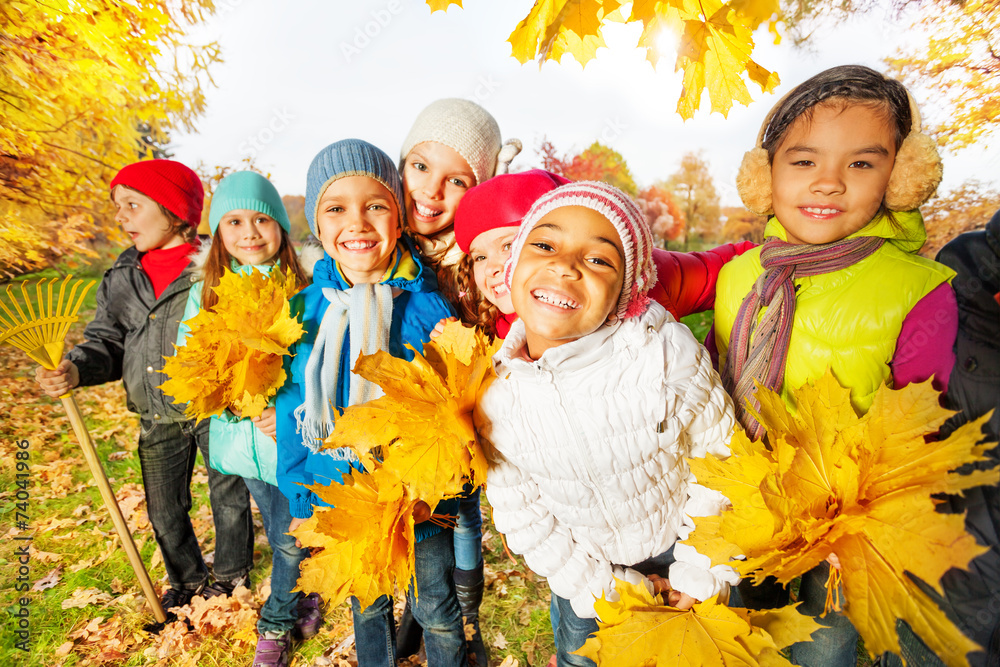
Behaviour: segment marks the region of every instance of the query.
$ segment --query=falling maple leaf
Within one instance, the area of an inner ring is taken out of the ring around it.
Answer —
[[[334,608],[352,595],[357,597],[362,608],[366,608],[382,595],[392,595],[396,589],[406,590],[414,573],[414,530],[413,509],[416,502],[407,500],[401,493],[390,499],[381,498],[375,477],[364,473],[343,476],[343,484],[313,485],[308,488],[333,507],[315,507],[313,516],[292,533],[303,546],[322,550],[302,561],[296,590],[319,593]]]
[[[791,605],[778,609],[758,612],[719,604],[714,597],[684,611],[665,605],[642,585],[635,585],[616,579],[615,588],[619,595],[619,601],[610,602],[603,597],[595,603],[599,628],[576,653],[594,660],[598,664],[632,667],[682,665],[709,665],[751,667],[758,665],[791,665],[779,654],[780,650],[793,643],[807,640],[820,625],[812,618],[801,614]]]
[[[432,14],[438,10],[446,12],[451,5],[456,5],[460,8],[462,8],[462,0],[426,0]]]
[[[986,461],[992,443],[978,444],[988,415],[960,427],[946,441],[926,442],[953,413],[940,407],[939,396],[929,381],[894,390],[882,385],[866,415],[859,418],[852,407],[849,394],[829,372],[812,385],[806,385],[795,393],[796,412],[792,413],[778,394],[759,388],[760,411],[753,415],[765,426],[770,446],[750,440],[739,430],[730,443],[732,454],[726,461],[711,457],[688,461],[699,483],[727,495],[733,507],[719,516],[695,518],[697,528],[685,542],[713,559],[713,563],[727,563],[758,583],[769,574],[785,585],[824,561],[831,553],[837,556],[842,568],[831,568],[830,592],[842,581],[846,614],[863,638],[870,654],[900,651],[895,622],[902,618],[948,665],[968,665],[965,655],[976,648],[909,576],[915,575],[941,593],[940,577],[952,567],[967,568],[969,561],[987,550],[964,530],[964,515],[936,513],[933,493],[953,493],[1000,480],[998,469],[961,474],[954,471],[965,463]],[[745,561],[729,560],[740,554],[747,556]]]
[[[202,310],[188,322],[190,334],[184,347],[177,348],[176,356],[166,357],[163,372],[170,378],[159,387],[177,403],[187,403],[185,415],[198,420],[221,414],[225,409],[234,408],[247,418],[259,416],[285,381],[283,357],[289,354],[289,347],[301,337],[304,331],[300,322],[290,312],[289,299],[299,288],[292,272],[284,274],[276,270],[269,276],[255,269],[248,273],[225,271],[214,291],[220,300],[213,310]]]
[[[337,418],[334,430],[324,442],[326,448],[351,447],[376,478],[382,494],[390,498],[402,493],[409,500],[423,500],[433,507],[442,500],[460,495],[466,483],[478,485],[485,481],[488,464],[476,437],[472,417],[477,397],[493,377],[492,356],[497,346],[482,334],[457,322],[449,322],[440,337],[424,345],[424,356],[416,352],[412,362],[396,358],[383,351],[360,356],[353,372],[381,386],[386,395],[362,405],[349,407]]]
[[[724,3],[719,0],[635,0],[627,18],[619,11],[625,3],[618,0],[538,0],[508,38],[513,56],[523,64],[534,59],[559,61],[568,52],[584,66],[596,56],[597,49],[606,45],[600,29],[609,22],[640,23],[643,28],[637,45],[647,50],[647,58],[655,67],[662,57],[656,43],[665,31],[674,32],[680,40],[674,70],[683,71],[683,87],[676,111],[685,119],[692,118],[707,87],[712,110],[727,116],[734,100],[747,105],[752,101],[743,76],[757,84],[763,92],[772,92],[779,82],[778,75],[763,68],[750,57],[754,48],[753,32],[764,22],[768,22],[773,33],[779,8],[778,0],[734,0]]]

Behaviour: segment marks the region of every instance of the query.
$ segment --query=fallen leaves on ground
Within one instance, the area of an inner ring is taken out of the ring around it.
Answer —
[[[111,595],[96,588],[81,588],[74,589],[72,594],[62,602],[62,609],[80,608],[91,605],[103,605],[109,603],[112,599]]]
[[[212,311],[202,310],[187,323],[190,329],[186,344],[173,357],[166,357],[163,372],[170,378],[159,387],[178,403],[188,403],[185,415],[197,419],[220,415],[232,405],[247,417],[259,416],[284,382],[283,357],[289,354],[289,347],[300,338],[304,331],[300,322],[291,314],[289,300],[299,288],[291,271],[285,274],[275,269],[270,276],[255,269],[248,273],[226,271],[214,291],[220,299]]]
[[[714,564],[727,563],[759,583],[768,574],[786,584],[821,563],[831,554],[838,556],[842,569],[831,568],[830,591],[841,579],[846,602],[844,612],[858,630],[870,655],[900,651],[895,622],[903,618],[937,655],[950,665],[967,665],[966,654],[976,648],[910,577],[912,573],[941,593],[940,578],[949,568],[966,568],[970,560],[987,550],[965,532],[964,515],[937,513],[933,494],[951,493],[1000,480],[998,469],[961,474],[954,471],[965,463],[984,461],[993,443],[978,444],[988,415],[960,427],[946,441],[927,441],[953,413],[942,408],[930,381],[896,390],[881,386],[868,413],[859,418],[852,407],[849,394],[829,372],[813,385],[804,386],[794,394],[798,412],[792,413],[777,393],[761,389],[757,394],[761,406],[757,418],[766,428],[770,446],[749,440],[741,430],[731,440],[732,455],[726,461],[711,457],[688,461],[699,483],[727,495],[733,506],[720,516],[695,518],[697,528],[686,542],[712,558]],[[745,554],[746,561],[729,561],[738,554]]]
[[[599,629],[576,654],[590,658],[599,664],[620,667],[643,667],[647,665],[717,665],[725,667],[741,667],[791,665],[778,652],[795,641],[805,641],[820,626],[810,617],[799,614],[793,606],[760,612],[728,607],[712,598],[684,611],[665,605],[642,585],[635,585],[616,579],[615,587],[620,599],[612,603],[603,597],[594,604],[599,617]]]

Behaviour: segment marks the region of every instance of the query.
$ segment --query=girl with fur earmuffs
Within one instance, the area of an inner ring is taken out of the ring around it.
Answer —
[[[747,153],[737,179],[741,197],[749,210],[772,216],[765,228],[765,244],[728,263],[720,273],[716,299],[716,337],[724,384],[734,400],[738,419],[752,437],[763,437],[763,430],[746,406],[756,405],[755,382],[778,393],[793,407],[793,391],[831,370],[841,385],[849,388],[855,410],[866,412],[878,387],[887,381],[896,388],[933,378],[937,389],[946,389],[953,363],[958,309],[950,283],[955,273],[947,267],[916,255],[927,237],[918,207],[932,195],[941,177],[941,162],[932,140],[920,132],[920,118],[904,85],[863,66],[840,66],[824,71],[799,85],[777,104],[763,124],[756,148]],[[813,634],[813,641],[795,644],[790,651],[796,664],[829,667],[854,666],[858,634],[844,614],[829,613],[820,621],[827,627]],[[829,562],[804,575],[799,594],[802,612],[816,616],[824,611]],[[745,581],[739,590],[748,606],[780,606],[788,596],[778,587],[748,587]]]

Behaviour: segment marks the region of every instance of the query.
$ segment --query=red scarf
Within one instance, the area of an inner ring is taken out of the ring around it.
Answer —
[[[506,338],[514,321],[516,321],[518,317],[516,313],[512,313],[508,314],[501,314],[499,318],[495,323],[496,334],[498,338],[502,339]]]
[[[146,252],[140,259],[141,266],[151,280],[155,297],[158,298],[163,292],[182,272],[190,264],[190,255],[197,250],[197,246],[189,243],[166,249],[156,249]]]

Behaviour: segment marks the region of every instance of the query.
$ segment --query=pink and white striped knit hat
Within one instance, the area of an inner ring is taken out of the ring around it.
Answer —
[[[561,186],[541,196],[526,214],[512,243],[511,254],[505,266],[505,283],[510,290],[513,273],[526,239],[530,232],[545,215],[558,208],[569,206],[581,206],[594,210],[609,220],[618,233],[624,249],[625,271],[622,289],[616,313],[620,320],[642,315],[646,309],[650,300],[647,294],[656,280],[656,268],[652,258],[653,241],[646,218],[637,205],[626,193],[608,183],[593,181],[580,181]]]

